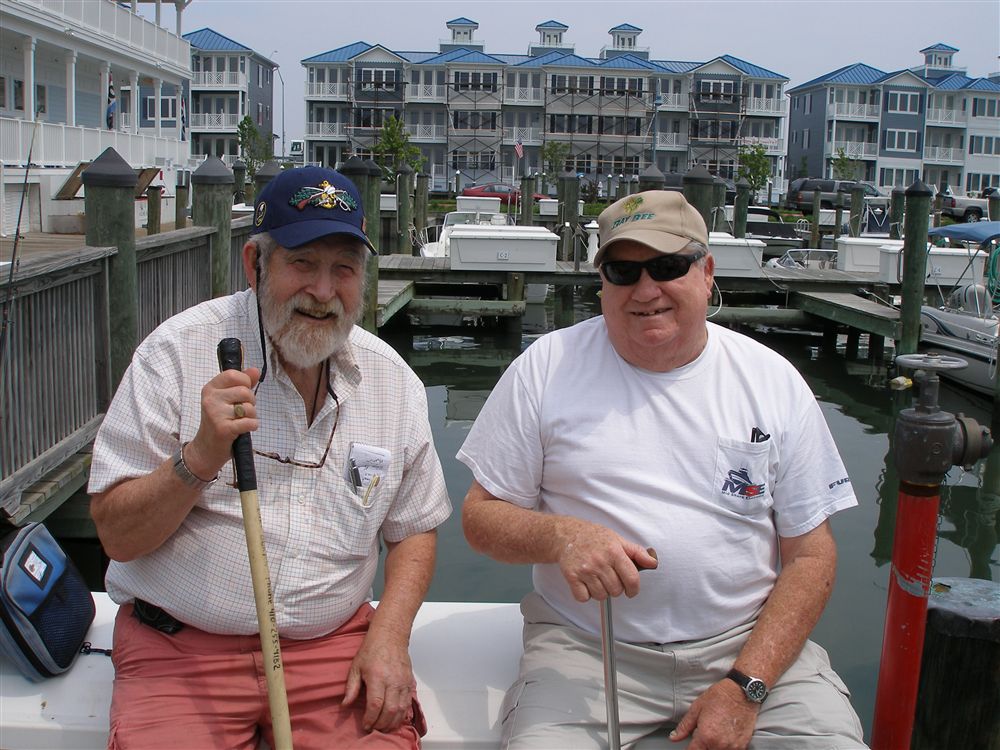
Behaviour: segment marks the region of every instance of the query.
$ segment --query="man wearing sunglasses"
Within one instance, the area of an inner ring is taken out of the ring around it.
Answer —
[[[111,708],[109,747],[219,749],[256,747],[261,736],[274,747],[240,501],[229,458],[236,435],[252,431],[265,546],[270,569],[294,746],[298,748],[416,748],[425,729],[407,649],[412,623],[429,585],[435,559],[436,529],[451,513],[441,467],[432,443],[423,384],[392,348],[355,325],[362,313],[366,267],[373,249],[365,233],[361,199],[353,183],[331,168],[306,167],[283,171],[262,190],[255,207],[253,234],[243,248],[243,266],[251,289],[200,304],[166,321],[139,346],[97,436],[90,482],[93,517],[110,563],[106,581],[110,597],[119,604],[113,647],[116,675]],[[219,372],[217,344],[228,336],[241,339],[247,369]],[[377,610],[369,604],[382,541],[386,547],[384,592]]]
[[[463,507],[463,528],[472,547],[505,563],[533,563],[533,591],[524,598],[524,657],[501,711],[504,748],[606,748],[599,600],[613,597],[622,746],[789,750],[863,747],[860,723],[823,649],[808,640],[833,585],[836,553],[827,518],[857,502],[816,399],[790,363],[758,342],[705,320],[715,272],[705,222],[678,192],[648,191],[619,200],[602,212],[596,265],[602,277],[601,316],[540,338],[509,367],[487,401],[458,456],[475,475]]]

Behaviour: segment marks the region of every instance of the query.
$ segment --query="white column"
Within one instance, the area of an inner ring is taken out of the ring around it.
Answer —
[[[156,137],[162,135],[161,128],[161,111],[160,102],[162,87],[162,80],[158,78],[153,78],[153,116],[155,132]]]
[[[182,132],[182,105],[183,89],[181,85],[175,85],[175,108],[176,112],[175,125],[175,136],[179,142],[181,138]]]
[[[130,85],[130,91],[131,121],[130,132],[136,136],[139,132],[140,104],[139,76],[137,71],[132,71],[129,79]]]
[[[24,58],[23,62],[25,74],[24,73],[23,94],[25,120],[32,121],[36,120],[35,111],[35,67],[34,63],[37,40],[33,37],[27,37],[24,49]]]
[[[66,50],[66,124],[71,127],[76,126],[76,65],[78,54],[75,50]]]

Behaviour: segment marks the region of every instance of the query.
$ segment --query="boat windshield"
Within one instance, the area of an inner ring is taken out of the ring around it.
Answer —
[[[487,225],[495,223],[494,218],[495,217],[504,215],[488,211],[479,211],[475,212],[450,212],[445,215],[444,220],[444,227],[459,225],[476,225],[485,224]],[[506,217],[503,217],[502,223],[507,224]]]

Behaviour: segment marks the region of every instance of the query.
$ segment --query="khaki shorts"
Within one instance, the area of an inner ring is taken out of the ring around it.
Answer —
[[[524,650],[518,678],[508,691],[501,712],[503,727],[501,747],[509,750],[531,748],[578,750],[608,747],[601,640],[568,624],[538,594],[530,593],[521,603],[524,619]],[[615,644],[622,747],[633,749],[686,748],[689,741],[671,742],[667,736],[698,696],[727,673],[753,627],[749,623],[704,641],[675,644]],[[750,750],[842,750],[864,748],[861,724],[850,703],[848,689],[833,670],[825,650],[809,640],[800,655],[772,689],[759,714]]]

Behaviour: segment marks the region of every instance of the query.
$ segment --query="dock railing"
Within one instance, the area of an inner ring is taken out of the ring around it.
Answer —
[[[108,285],[109,259],[117,253],[115,248],[82,247],[74,251],[64,251],[22,260],[12,284],[4,271],[0,280],[0,302],[10,297],[9,325],[0,368],[0,519],[20,525],[50,493],[25,493],[26,489],[62,466],[68,470],[51,481],[65,483],[68,494],[82,486],[90,463],[85,449],[93,440],[113,394],[109,370],[110,320]],[[211,240],[216,231],[209,227],[193,227],[136,239],[139,340],[170,316],[211,297]],[[231,291],[247,288],[240,253],[251,227],[251,217],[234,220],[230,250]]]

